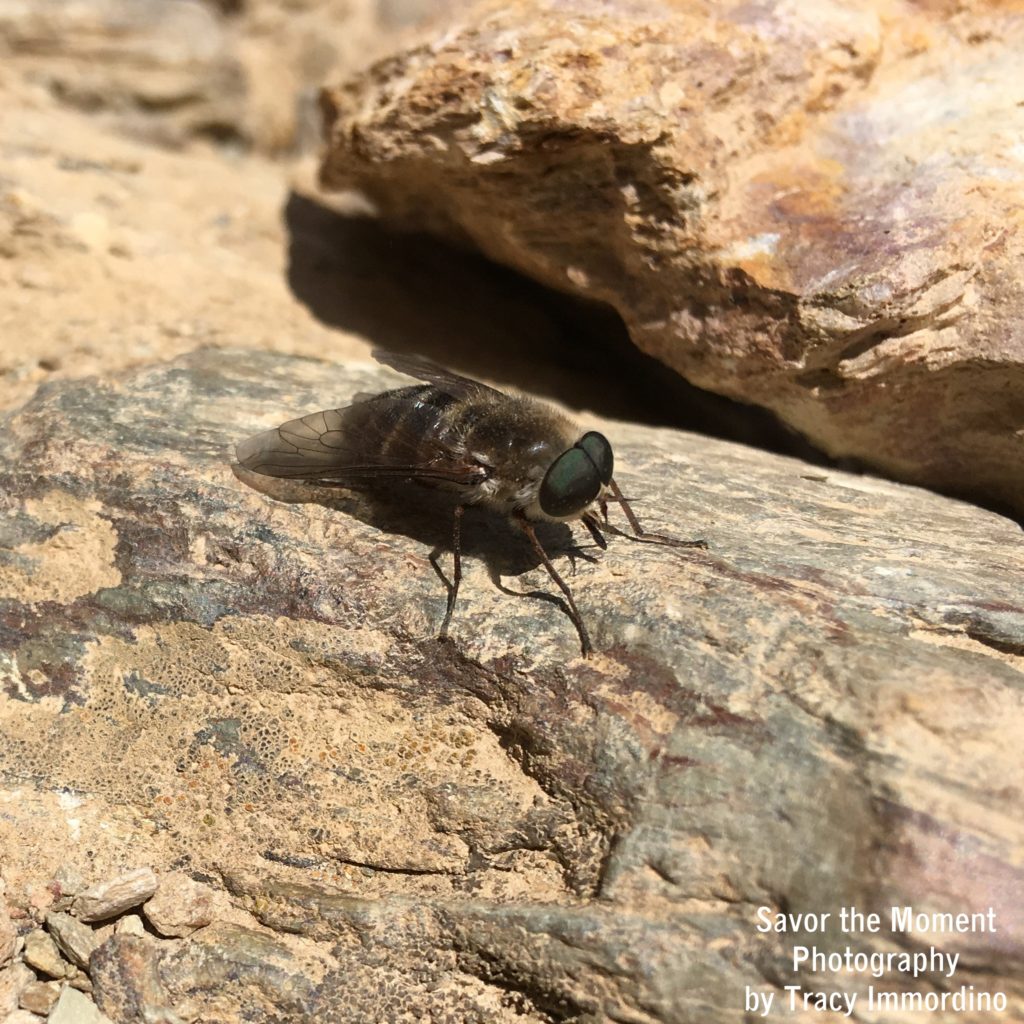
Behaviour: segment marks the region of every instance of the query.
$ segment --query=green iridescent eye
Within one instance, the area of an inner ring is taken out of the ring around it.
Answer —
[[[539,502],[542,510],[548,515],[554,517],[569,516],[581,511],[596,498],[600,491],[602,482],[594,462],[589,454],[580,447],[575,447],[566,451],[555,460],[544,477],[539,494]]]
[[[603,435],[595,431],[591,431],[584,435],[576,446],[587,454],[593,462],[602,483],[606,485],[610,482],[613,474],[614,456],[609,442]]]

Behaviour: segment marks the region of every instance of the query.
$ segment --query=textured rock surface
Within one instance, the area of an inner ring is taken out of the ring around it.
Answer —
[[[23,1009],[19,1009],[8,1015],[5,1019],[4,1024],[42,1024],[47,1018],[38,1015],[29,1011]]]
[[[1019,63],[1024,27],[1019,5],[809,2],[797,4],[501,1],[487,0],[429,42],[390,58],[325,97],[331,139],[322,174],[327,185],[363,188],[392,219],[452,235],[554,287],[610,303],[621,313],[636,344],[702,387],[770,408],[833,455],[855,457],[900,478],[1024,507],[1024,299],[1019,268],[1024,252],[1024,84]]]
[[[372,364],[337,365],[251,352],[211,351],[107,381],[52,382],[6,423],[0,454],[3,571],[0,837],[10,902],[37,914],[57,867],[93,881],[141,863],[182,870],[232,897],[234,915],[179,941],[114,933],[89,960],[96,1003],[113,1020],[139,1020],[159,1006],[185,1017],[246,1006],[249,1020],[472,1020],[729,1022],[740,1020],[744,986],[788,983],[787,940],[755,933],[754,908],[763,904],[795,911],[913,904],[918,910],[995,910],[1000,932],[933,939],[964,954],[958,980],[1009,994],[1012,1016],[1023,1012],[1024,906],[1021,901],[1024,636],[1019,528],[998,516],[908,487],[847,475],[688,435],[605,424],[619,454],[620,479],[651,527],[709,540],[710,551],[671,551],[616,540],[596,563],[579,557],[571,581],[600,653],[583,662],[570,621],[548,600],[549,580],[514,534],[480,516],[466,517],[467,570],[450,646],[434,641],[445,594],[426,557],[448,534],[448,521],[335,493],[331,504],[280,502],[245,486],[229,469],[231,443],[262,427],[397,380]],[[990,1018],[934,1014],[943,1024]],[[902,936],[909,949],[933,937]]]
[[[4,904],[0,902],[0,968],[7,964],[15,953],[18,938],[17,931],[10,917]],[[3,892],[0,887],[0,900],[2,900]]]

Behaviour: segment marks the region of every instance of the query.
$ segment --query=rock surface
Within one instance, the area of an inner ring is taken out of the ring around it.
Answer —
[[[1019,64],[1024,24],[1019,5],[821,2],[788,4],[620,2],[485,0],[426,42],[387,59],[324,96],[330,139],[322,179],[331,187],[363,189],[392,220],[452,236],[550,286],[611,304],[620,313],[635,343],[701,387],[771,409],[831,455],[858,459],[896,477],[1024,509],[1024,290],[1018,270],[1024,255],[1024,85]]]
[[[303,148],[313,85],[388,44],[367,34],[461,6],[416,0],[0,2],[0,361],[0,409],[16,409],[0,432],[0,855],[12,928],[1,923],[0,1014],[30,1024],[60,985],[63,1019],[373,1022],[739,1021],[746,986],[782,994],[793,937],[757,934],[755,907],[834,911],[839,904],[996,911],[998,933],[934,938],[965,957],[956,980],[1009,993],[1008,1018],[1021,1017],[1021,672],[1024,662],[1018,531],[996,516],[917,492],[687,436],[608,424],[627,484],[651,526],[711,541],[711,551],[678,553],[616,541],[599,562],[559,555],[601,652],[585,663],[549,584],[518,539],[480,517],[467,518],[467,573],[449,647],[433,642],[445,597],[426,556],[449,539],[447,520],[334,493],[331,506],[274,502],[229,473],[231,443],[260,427],[395,379],[354,359],[374,343],[411,348],[623,416],[644,416],[651,405],[636,368],[588,358],[588,338],[548,293],[426,238],[403,238],[370,221],[358,199],[330,206],[310,199],[307,169],[256,155]],[[793,324],[823,323],[822,359],[849,324],[807,306],[807,274],[881,158],[868,146],[854,164],[842,140],[881,117],[850,105],[949,53],[990,63],[969,89],[957,90],[959,58],[929,80],[958,133],[937,146],[926,118],[902,144],[932,151],[901,193],[910,229],[928,186],[940,234],[952,203],[974,212],[1015,193],[1009,172],[998,189],[968,157],[1004,137],[988,132],[1003,49],[1018,37],[1006,8],[816,8],[810,31],[793,38],[799,8],[745,8],[745,36],[721,7],[711,48],[682,68],[668,49],[601,52],[605,65],[579,63],[577,41],[617,9],[607,3],[567,21],[551,80],[597,81],[611,100],[622,61],[666,75],[648,112],[611,113],[659,120],[698,63],[719,92],[688,122],[692,152],[713,157],[679,193],[694,196],[695,271],[670,266],[658,288],[633,261],[629,310],[699,276],[712,243],[722,249],[697,291],[707,339],[734,332],[738,375],[751,384],[751,333],[797,295]],[[565,159],[542,177],[532,141],[492,92],[513,139],[492,173],[526,167],[538,201],[574,194],[586,213],[607,152],[650,191],[626,196],[632,233],[641,233],[673,140],[579,138],[567,149],[559,124],[544,147]],[[87,896],[106,898],[139,863],[212,897],[209,926],[181,938],[155,937],[135,914],[87,931],[81,971],[64,961],[43,926],[89,919]],[[519,205],[511,223],[478,244],[542,280],[618,303],[606,267],[550,255],[548,232],[562,230],[550,204],[537,216]],[[994,261],[1013,255],[1013,209],[1001,240],[977,256],[977,222],[950,236],[971,274],[956,331],[986,315]],[[912,278],[942,256],[926,231],[893,301],[854,290],[843,311],[856,321],[915,302]],[[829,124],[850,188],[834,196],[804,169],[813,127]],[[420,211],[437,227],[439,200],[476,185],[447,166]],[[407,180],[375,157],[364,162],[396,216]],[[514,173],[480,199],[479,224],[517,202]],[[653,38],[674,18],[708,18],[636,3],[631,8]],[[750,181],[774,188],[780,164],[795,175],[776,204],[745,203]],[[930,301],[949,298],[939,274],[903,341],[928,337]],[[438,78],[423,119],[460,109]],[[866,948],[921,949],[933,936],[865,939]],[[605,218],[589,251],[625,252]],[[654,318],[629,327],[653,352],[662,334]],[[967,199],[952,178],[967,165],[983,185]],[[201,346],[247,346],[153,366]],[[996,414],[963,435],[984,442],[1000,423]],[[435,138],[467,144],[457,116]],[[930,1015],[939,1024],[992,1020],[992,1015]],[[44,964],[60,982],[38,983],[24,960]],[[1011,278],[992,330],[1014,309]],[[731,297],[748,298],[749,323],[736,322]],[[865,248],[888,223],[865,216]],[[541,75],[535,86],[534,113],[552,98]],[[258,349],[328,357],[328,363],[266,355]],[[780,233],[774,254],[743,246]],[[643,252],[659,254],[667,230],[658,226]],[[999,125],[1009,139],[1020,112],[1007,108]],[[754,57],[734,44],[772,37]],[[986,349],[997,384],[1005,355]],[[458,58],[487,66],[482,44]],[[594,96],[574,107],[594,124]],[[729,49],[738,77],[715,63]],[[921,992],[950,986],[929,975]]]
[[[449,536],[449,522],[407,500],[398,508],[335,492],[325,504],[278,501],[245,485],[229,468],[233,442],[285,418],[399,381],[381,367],[213,350],[111,379],[51,382],[7,422],[0,443],[0,646],[5,699],[0,705],[1,839],[10,900],[30,911],[59,867],[88,879],[116,877],[128,862],[178,869],[232,897],[234,915],[179,941],[113,933],[89,959],[96,1003],[114,1021],[240,1010],[256,1021],[444,1020],[737,1022],[747,985],[766,991],[794,981],[788,954],[795,937],[758,934],[756,907],[837,913],[840,906],[996,913],[996,934],[860,936],[858,949],[915,949],[933,942],[963,955],[956,982],[1008,993],[1011,1017],[1024,1013],[1024,904],[1021,900],[1024,637],[1020,529],[992,513],[908,487],[836,472],[690,435],[595,422],[616,444],[620,481],[651,528],[709,541],[708,552],[671,550],[614,539],[599,561],[559,554],[599,652],[583,661],[574,632],[528,548],[501,524],[467,515],[465,577],[449,646],[434,640],[446,596],[426,556]],[[990,1014],[938,1014],[940,1024],[990,1020]],[[834,949],[850,940],[832,932],[811,938]],[[837,981],[851,991],[873,980],[862,974]],[[930,974],[916,983],[922,992],[947,983]]]
[[[0,81],[5,120],[0,137],[0,333],[12,343],[0,345],[0,409],[10,409],[29,398],[42,381],[115,372],[210,345],[238,345],[342,361],[369,354],[371,342],[395,349],[423,348],[435,358],[620,417],[670,423],[693,397],[677,393],[675,374],[658,395],[649,393],[627,340],[622,341],[622,361],[593,363],[559,355],[570,342],[587,341],[574,318],[563,324],[545,289],[525,287],[521,278],[430,239],[395,235],[367,216],[365,199],[327,205],[312,198],[313,163],[275,164],[255,154],[243,160],[227,151],[170,152],[102,130],[102,124],[36,95],[29,82],[13,75]]]
[[[7,1016],[4,1020],[4,1024],[41,1024],[48,1019],[24,1009],[18,1009]]]

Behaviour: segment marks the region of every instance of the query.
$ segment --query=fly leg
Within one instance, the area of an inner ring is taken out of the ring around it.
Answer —
[[[561,577],[555,568],[536,535],[533,525],[526,517],[519,513],[513,517],[529,539],[535,552],[542,562],[549,575],[561,590],[567,602],[572,620],[577,629],[580,638],[583,656],[586,657],[593,653],[593,646],[569,587]]]
[[[691,540],[681,540],[646,531],[641,525],[627,500],[623,495],[614,479],[610,479],[608,486],[614,499],[621,507],[633,532],[634,536],[630,539],[645,543],[650,543],[676,547],[689,547],[707,549],[707,542],[701,539]],[[630,536],[608,524],[606,515],[603,527],[622,536]]]
[[[596,517],[589,513],[581,517],[582,521],[596,544],[603,550],[607,550],[607,542],[601,531],[601,524]],[[604,516],[605,524],[607,524],[607,509],[605,504],[604,510],[605,514]]]
[[[594,564],[598,559],[588,553],[579,545],[574,540],[571,546],[566,552],[572,567],[572,575],[576,576],[576,561],[578,557]],[[603,550],[607,550],[607,543],[597,524],[584,515],[581,520],[587,528],[596,545]]]
[[[461,568],[461,523],[465,506],[460,504],[455,507],[454,512],[452,543],[454,556],[453,579],[448,588],[448,598],[446,612],[439,633],[439,640],[447,640],[448,630],[455,606],[462,573]]]

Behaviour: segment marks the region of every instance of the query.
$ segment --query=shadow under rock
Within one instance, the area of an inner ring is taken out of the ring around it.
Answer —
[[[633,345],[621,317],[608,305],[584,301],[548,288],[474,253],[423,234],[399,232],[370,216],[342,214],[312,198],[292,192],[283,211],[289,240],[288,281],[295,296],[324,324],[360,334],[393,351],[420,354],[474,376],[490,379],[612,418],[694,431],[820,462],[824,457],[768,412],[703,391]]]

